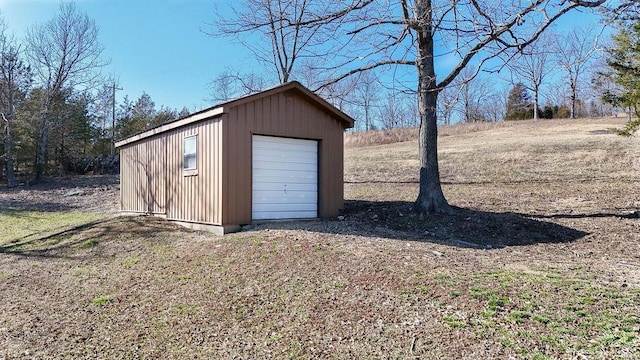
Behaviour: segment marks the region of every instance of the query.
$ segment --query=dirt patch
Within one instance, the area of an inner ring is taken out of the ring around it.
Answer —
[[[575,121],[528,123],[451,136],[440,142],[445,195],[457,209],[455,215],[436,215],[421,219],[410,212],[417,190],[414,142],[350,149],[346,155],[345,209],[342,220],[267,223],[253,226],[243,232],[222,237],[186,230],[154,217],[114,217],[118,202],[117,179],[108,177],[64,179],[36,188],[0,189],[0,207],[9,215],[26,222],[32,211],[79,211],[99,213],[85,222],[30,236],[21,242],[0,245],[0,298],[8,299],[0,309],[0,358],[170,358],[503,358],[547,359],[558,358],[640,358],[640,243],[638,142],[609,134],[589,133],[616,125],[606,120],[590,123]]]
[[[0,188],[0,208],[10,208],[22,210],[45,211],[68,211],[72,210],[97,213],[114,214],[119,211],[120,198],[119,191],[119,176],[110,175],[80,176],[54,178],[50,178],[42,183],[34,185],[21,185],[13,189]]]

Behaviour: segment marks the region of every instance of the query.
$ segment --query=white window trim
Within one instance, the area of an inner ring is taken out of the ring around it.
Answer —
[[[183,167],[184,175],[187,176],[197,175],[198,169],[197,163],[198,155],[198,141],[197,134],[192,135],[188,135],[183,138],[183,150],[182,154],[183,162]],[[195,152],[191,154],[187,154],[185,144],[187,140],[193,138],[195,142]],[[193,168],[185,168],[186,160],[185,160],[187,155],[194,155],[195,159],[195,163]]]

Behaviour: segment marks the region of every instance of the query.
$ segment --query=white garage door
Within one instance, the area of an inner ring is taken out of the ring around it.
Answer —
[[[253,220],[266,219],[317,218],[318,187],[318,141],[253,135],[252,170],[252,216]]]

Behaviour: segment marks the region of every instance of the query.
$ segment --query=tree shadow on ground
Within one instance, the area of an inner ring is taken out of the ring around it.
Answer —
[[[79,259],[84,259],[113,256],[119,252],[131,249],[125,249],[139,245],[140,241],[122,241],[122,234],[133,240],[145,240],[162,238],[157,235],[168,231],[172,232],[181,228],[177,225],[158,218],[147,216],[119,216],[99,219],[72,226],[64,226],[44,232],[32,233],[4,244],[0,245],[0,254],[10,254],[28,257]]]
[[[558,243],[571,242],[585,236],[586,232],[567,227],[553,222],[534,219],[524,214],[508,212],[500,213],[458,208],[454,208],[454,214],[434,214],[421,218],[412,212],[413,202],[394,201],[390,202],[362,201],[345,201],[345,216],[349,216],[372,227],[378,227],[395,230],[406,234],[411,240],[424,241],[435,241],[463,247],[494,248],[508,246],[530,245],[540,243]]]
[[[520,214],[527,217],[538,219],[573,219],[596,218],[610,218],[631,219],[635,219],[640,218],[640,211],[635,211],[624,214],[612,213],[581,213],[561,214],[539,215],[541,214],[532,215],[528,215]]]
[[[395,201],[371,201],[345,200],[344,221],[335,221],[336,226],[321,226],[303,222],[283,224],[273,223],[265,226],[284,228],[288,227],[338,234],[390,238],[394,239],[437,243],[460,247],[486,249],[499,248],[507,246],[521,246],[542,243],[563,243],[575,241],[589,234],[551,221],[538,219],[528,215],[509,212],[502,213],[456,208],[454,214],[434,214],[421,218],[412,212],[413,202]]]

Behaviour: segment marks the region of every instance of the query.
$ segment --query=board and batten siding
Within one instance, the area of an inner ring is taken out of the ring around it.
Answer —
[[[164,215],[170,220],[218,225],[222,224],[221,194],[222,186],[221,168],[222,164],[222,123],[220,118],[214,118],[169,131],[121,148],[121,206],[123,211]],[[184,137],[197,135],[197,170],[185,172],[183,168],[183,155]]]
[[[167,162],[169,169],[169,181],[167,194],[168,220],[174,220],[207,224],[222,225],[222,178],[221,174],[222,158],[222,118],[213,118],[170,131],[167,137],[167,147],[168,151]],[[183,154],[184,138],[197,135],[197,169],[193,171],[184,171],[183,166]]]
[[[241,101],[234,103],[223,116],[225,122],[223,139],[232,139],[223,144],[223,205],[223,224],[244,224],[251,223],[252,191],[252,135],[258,135],[306,139],[318,141],[318,158],[319,169],[318,190],[319,194],[318,205],[318,216],[322,218],[336,217],[343,206],[343,135],[344,125],[334,116],[320,106],[309,101],[296,90],[276,93],[246,102]]]
[[[142,141],[134,145],[126,146],[120,150],[121,196],[121,210],[134,213],[166,214],[166,153],[165,138],[157,136]]]

